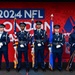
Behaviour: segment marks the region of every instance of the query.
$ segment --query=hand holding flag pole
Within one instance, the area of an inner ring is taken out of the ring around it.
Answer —
[[[52,71],[53,69],[53,60],[52,47],[52,43],[53,33],[53,29],[52,31],[53,27],[53,14],[51,14],[50,26],[50,30],[49,41],[49,52],[50,50],[49,55],[49,67]]]

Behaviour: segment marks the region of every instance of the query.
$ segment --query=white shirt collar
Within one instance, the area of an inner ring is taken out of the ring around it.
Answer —
[[[54,33],[57,35],[59,35],[59,33]]]
[[[0,34],[4,33],[2,32],[4,31],[0,31]]]
[[[25,30],[21,31],[21,32],[25,32],[23,31]]]
[[[39,31],[42,29],[37,29]]]

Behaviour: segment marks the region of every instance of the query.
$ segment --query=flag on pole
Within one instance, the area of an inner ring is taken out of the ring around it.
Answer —
[[[16,35],[16,18],[14,18],[14,32]]]
[[[14,43],[13,44],[15,52],[14,55],[14,68],[16,68],[18,63],[17,56],[17,48],[18,40],[16,34],[16,18],[14,18]]]
[[[34,19],[32,17],[31,21],[32,19],[31,25],[32,23],[31,27],[31,31],[30,32],[32,40],[32,48],[30,49],[32,49],[31,53],[32,57],[32,67],[34,67],[34,26],[33,28],[34,23]]]
[[[51,14],[50,27],[50,31],[49,40],[49,44],[52,44],[53,32],[53,21],[52,17],[53,19],[53,14]],[[49,67],[52,71],[53,69],[53,56],[52,49],[52,45],[50,48],[51,50],[49,54]]]
[[[31,32],[30,33],[32,37],[32,42],[34,42],[34,26],[33,28],[34,23],[34,19],[32,17],[31,22],[32,20],[31,27]]]

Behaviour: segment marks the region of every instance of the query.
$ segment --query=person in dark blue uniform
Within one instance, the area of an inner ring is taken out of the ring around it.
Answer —
[[[63,50],[63,46],[65,42],[65,39],[62,33],[59,32],[60,26],[61,25],[54,25],[54,30],[55,32],[53,34],[53,41],[52,39],[53,43],[52,41],[52,47],[53,59],[53,71],[55,68],[55,62],[57,56],[58,59],[58,70],[61,71],[62,69],[62,56]]]
[[[74,31],[70,34],[69,38],[70,48],[70,57],[75,50],[75,25],[73,28]],[[72,71],[73,69],[72,70],[73,64],[71,64],[69,71]]]
[[[10,41],[9,34],[8,36],[7,32],[4,31],[5,24],[4,26],[4,24],[0,24],[0,71],[1,69],[1,65],[2,59],[2,55],[3,53],[6,63],[6,67],[7,71],[10,71],[10,69],[8,57],[8,44]]]
[[[39,54],[41,59],[40,65],[41,63],[41,67],[44,71],[45,70],[44,59],[44,53],[45,45],[47,38],[46,31],[42,29],[41,30],[41,26],[42,22],[40,21],[36,21],[36,28],[38,29],[34,30],[34,47],[35,59],[34,70],[37,71],[38,71],[38,66]]]
[[[25,63],[26,67],[26,71],[29,71],[29,67],[28,56],[28,45],[30,41],[30,36],[28,32],[24,30],[26,25],[25,23],[20,23],[19,26],[20,24],[21,31],[17,32],[18,44],[17,48],[18,54],[18,61],[17,70],[20,71],[21,70],[21,66],[22,56],[22,52],[24,55]]]

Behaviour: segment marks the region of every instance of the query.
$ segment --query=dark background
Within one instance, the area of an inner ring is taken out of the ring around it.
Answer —
[[[0,0],[0,2],[14,2],[12,1],[17,2],[74,2],[74,0]]]

